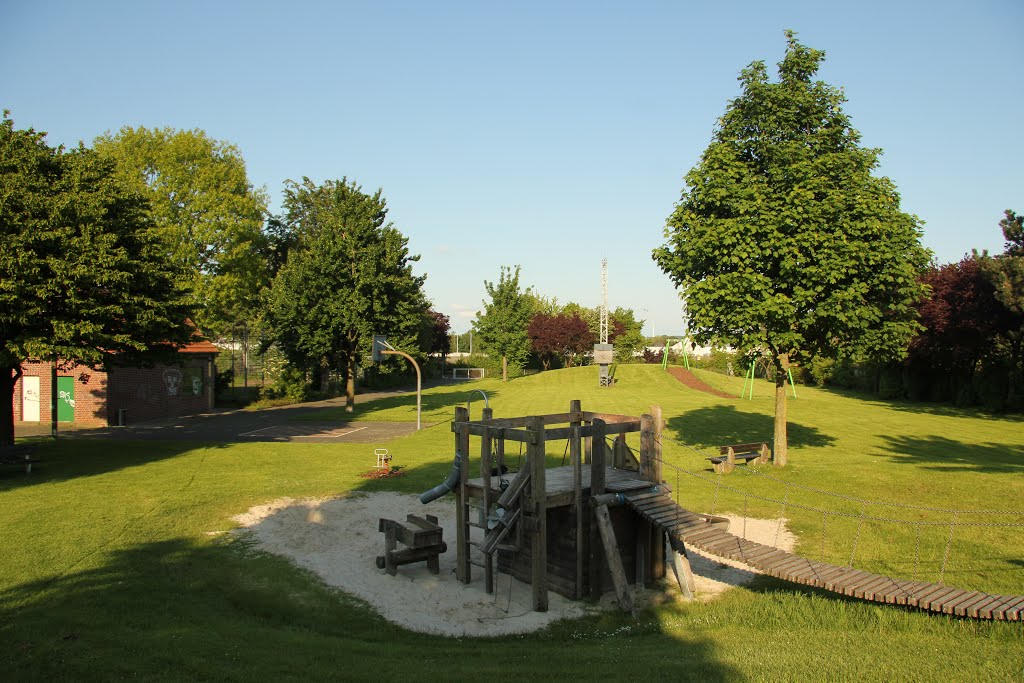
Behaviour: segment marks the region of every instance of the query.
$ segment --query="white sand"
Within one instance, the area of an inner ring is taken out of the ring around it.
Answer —
[[[417,497],[393,493],[374,493],[319,500],[282,499],[255,507],[234,519],[257,540],[263,550],[286,557],[321,576],[325,582],[367,602],[390,621],[411,630],[455,636],[492,636],[538,630],[559,619],[578,617],[598,609],[615,608],[614,596],[608,594],[600,605],[571,601],[549,590],[549,610],[545,613],[531,611],[531,586],[496,572],[494,595],[485,594],[482,568],[472,567],[473,581],[467,585],[455,580],[455,510],[451,497],[422,506]],[[375,557],[383,553],[383,535],[377,530],[380,517],[404,522],[408,513],[438,516],[449,551],[440,555],[440,574],[432,575],[423,561],[398,567],[398,576],[391,577],[375,565]],[[733,586],[747,582],[756,574],[744,565],[692,552],[690,556],[699,599],[709,599]],[[778,534],[778,548],[792,550],[794,539],[779,520],[746,520],[746,539],[773,545]],[[743,519],[730,517],[732,533],[743,535]]]

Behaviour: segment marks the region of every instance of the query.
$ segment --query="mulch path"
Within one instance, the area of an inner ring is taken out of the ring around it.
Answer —
[[[725,393],[706,384],[699,379],[688,370],[682,367],[669,367],[668,370],[670,374],[689,388],[723,398],[736,398],[735,396]]]

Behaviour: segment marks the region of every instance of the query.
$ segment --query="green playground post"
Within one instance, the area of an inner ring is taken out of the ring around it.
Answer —
[[[668,362],[669,346],[669,342],[670,341],[666,340],[665,347],[663,354],[662,367],[663,370],[667,370]]]
[[[793,398],[796,398],[795,384],[793,378],[791,368],[787,368],[789,380]]]
[[[748,381],[750,387],[748,400],[752,400],[753,395],[754,373],[755,366],[752,364],[745,375],[745,380],[742,392],[740,398],[742,399],[747,393]]]

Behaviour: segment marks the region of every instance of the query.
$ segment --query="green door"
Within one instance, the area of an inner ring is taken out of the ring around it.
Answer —
[[[75,414],[74,381],[74,377],[57,377],[57,383],[58,395],[57,410],[58,422],[74,422]]]

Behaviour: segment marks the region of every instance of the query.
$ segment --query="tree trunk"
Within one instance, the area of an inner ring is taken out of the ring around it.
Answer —
[[[508,367],[507,356],[502,356],[502,381],[507,383],[508,377]]]
[[[788,354],[779,354],[775,359],[775,404],[773,461],[776,466],[782,467],[786,465],[788,461],[787,410],[787,395],[785,383],[788,375],[787,370],[789,366]]]
[[[20,367],[5,367],[0,369],[0,402],[2,406],[0,414],[0,449],[14,445],[14,413],[13,409],[14,397],[14,387],[21,374]]]
[[[355,404],[355,363],[350,359],[346,361],[344,374],[345,379],[346,404],[345,409],[346,413],[353,413]]]

